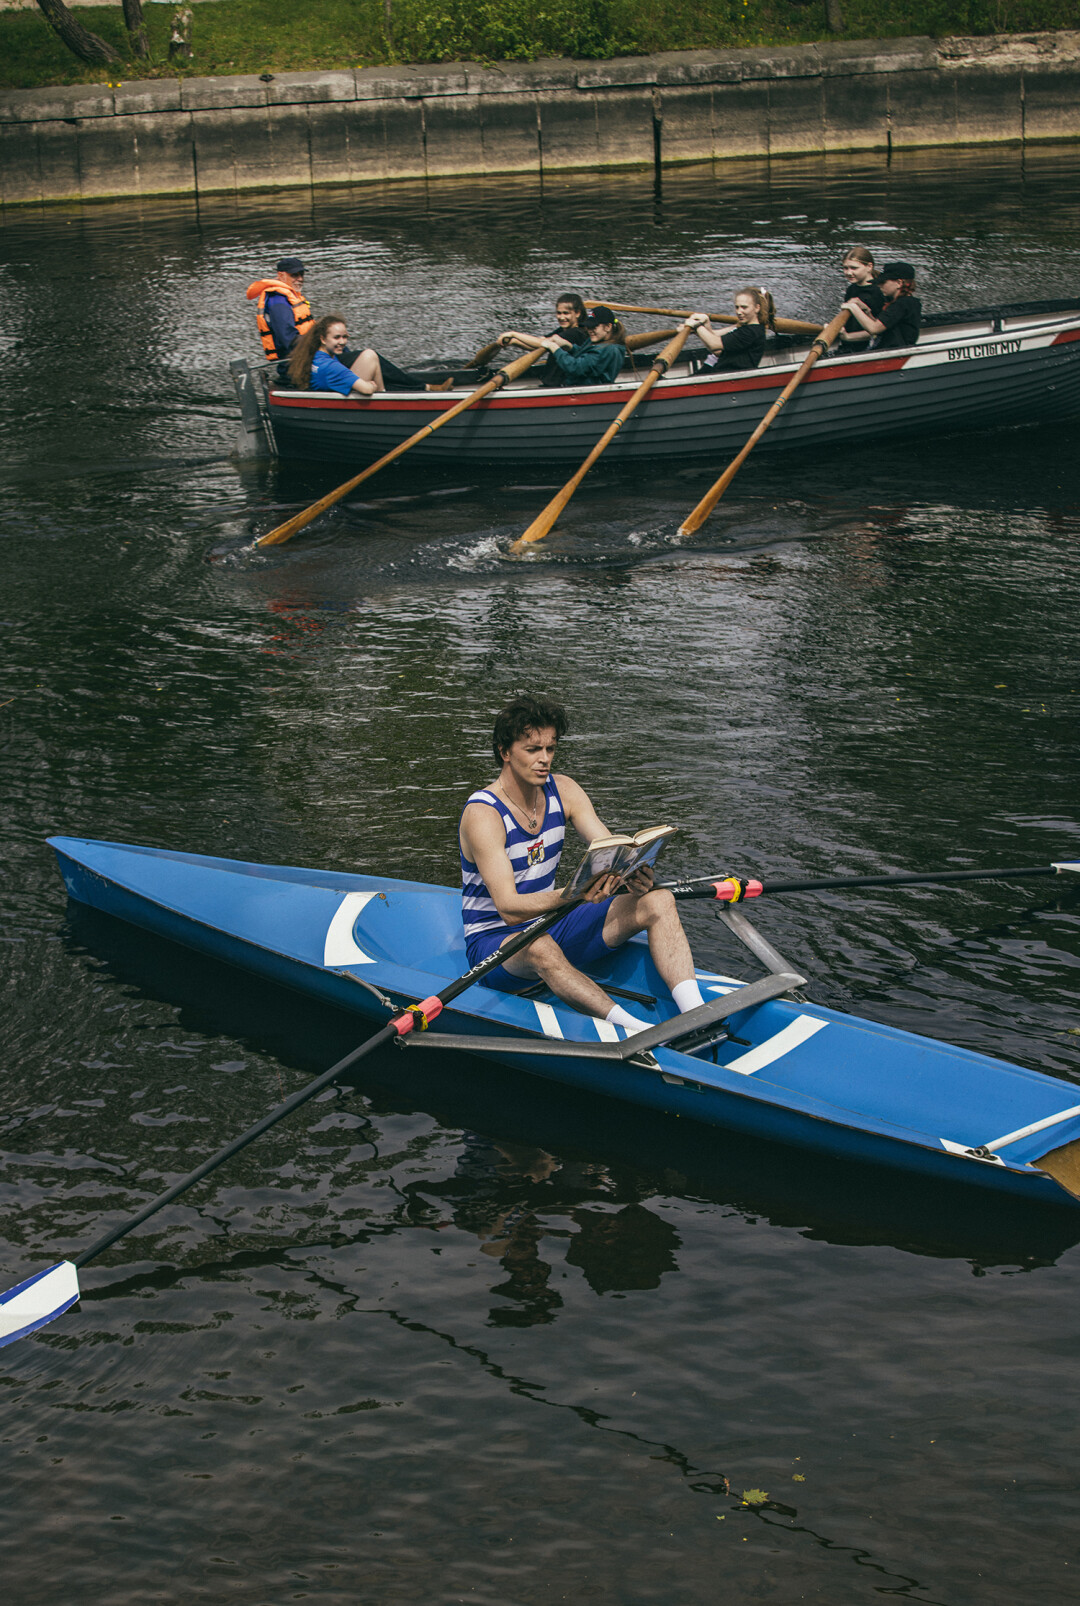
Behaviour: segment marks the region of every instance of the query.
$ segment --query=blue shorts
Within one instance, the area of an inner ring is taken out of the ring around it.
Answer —
[[[603,927],[612,898],[598,903],[582,903],[572,909],[548,931],[547,935],[554,939],[567,959],[577,968],[583,969],[608,957],[614,951],[603,941]],[[467,943],[467,955],[470,967],[480,962],[501,946],[508,936],[524,929],[524,923],[511,928],[479,933]],[[534,980],[514,976],[501,965],[485,977],[482,984],[496,990],[517,993],[535,984]]]

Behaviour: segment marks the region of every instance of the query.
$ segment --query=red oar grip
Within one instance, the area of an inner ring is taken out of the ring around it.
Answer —
[[[417,1005],[411,1006],[391,1023],[396,1028],[398,1036],[403,1036],[415,1029],[426,1030],[431,1022],[442,1012],[443,1004],[439,996],[430,996]]]
[[[762,883],[755,879],[744,879],[736,877],[729,877],[714,883],[715,896],[718,901],[733,903],[749,898],[759,896],[763,890]]]

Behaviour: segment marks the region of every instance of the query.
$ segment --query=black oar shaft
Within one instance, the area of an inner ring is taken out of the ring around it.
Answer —
[[[163,1208],[298,1107],[309,1100],[347,1070],[356,1060],[397,1036],[396,1024],[391,1022],[306,1086],[290,1096],[239,1137],[231,1141],[133,1216],[103,1235],[73,1261],[79,1269],[159,1210]]]
[[[969,880],[1010,879],[1057,874],[1054,865],[985,869],[917,874],[900,873],[875,876],[852,876],[788,882],[768,881],[763,884],[763,894],[824,890],[835,888],[883,887],[956,882]]]
[[[100,1237],[73,1261],[79,1269],[175,1199],[347,1071],[361,1059],[416,1027],[418,1014],[422,1030],[453,999],[518,952],[522,951],[581,901],[580,897],[558,904],[508,940],[502,947],[417,1007],[417,1011],[408,1010],[400,1014],[338,1062],[263,1116],[255,1125],[223,1147],[135,1214]]]

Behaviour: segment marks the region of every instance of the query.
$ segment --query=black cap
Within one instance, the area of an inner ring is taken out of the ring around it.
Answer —
[[[601,325],[613,325],[618,321],[615,314],[608,306],[601,305],[594,307],[584,322],[584,326],[588,328],[595,328]]]
[[[886,280],[914,280],[916,276],[916,270],[911,264],[903,261],[894,261],[882,265],[878,272],[879,281]]]
[[[305,269],[303,261],[297,257],[289,257],[281,259],[277,264],[275,271],[288,273],[293,276],[299,277],[304,275]]]

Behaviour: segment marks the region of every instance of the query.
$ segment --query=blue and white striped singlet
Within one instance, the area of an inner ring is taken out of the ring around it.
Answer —
[[[565,818],[560,796],[552,775],[545,784],[545,812],[538,833],[529,833],[520,826],[506,804],[490,790],[482,789],[472,793],[465,804],[482,803],[496,809],[502,819],[506,836],[506,850],[511,862],[517,890],[524,894],[546,891],[554,886],[565,835]],[[460,851],[462,878],[462,913],[466,943],[479,933],[515,930],[503,921],[477,867]]]

